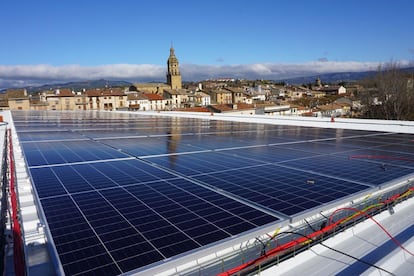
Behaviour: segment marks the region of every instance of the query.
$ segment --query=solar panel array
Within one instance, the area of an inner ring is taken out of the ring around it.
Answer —
[[[183,254],[262,226],[271,224],[352,195],[414,172],[414,145],[412,135],[362,131],[326,129],[152,116],[122,113],[72,112],[20,112],[13,112],[14,122],[40,202],[44,211],[59,257],[67,275],[115,275],[134,270]]]

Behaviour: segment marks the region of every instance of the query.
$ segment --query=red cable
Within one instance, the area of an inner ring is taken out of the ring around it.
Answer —
[[[11,202],[12,208],[13,236],[13,240],[14,252],[13,250],[14,258],[14,265],[15,275],[20,276],[25,276],[25,266],[23,248],[22,234],[19,220],[18,219],[17,202],[17,198],[15,184],[15,166],[13,152],[13,148],[11,134],[10,130],[8,130],[9,150],[9,156],[10,164],[9,168],[10,172],[10,184]]]
[[[380,224],[380,223],[367,213],[361,210],[355,209],[357,208],[347,207],[343,207],[345,208],[340,208],[335,211],[335,212],[339,210],[349,210],[354,211],[360,214],[362,214],[376,223],[389,237],[396,245],[409,254],[413,256],[414,256],[414,254],[407,249],[394,237],[385,229],[385,227]]]
[[[234,274],[243,270],[261,261],[271,257],[298,244],[304,243],[313,238],[323,234],[330,231],[341,223],[350,217],[346,217],[337,221],[333,223],[332,218],[334,214],[342,210],[351,210],[357,212],[357,216],[362,214],[371,219],[385,232],[396,245],[414,257],[414,254],[408,250],[396,239],[377,221],[371,216],[365,212],[351,207],[344,207],[336,210],[332,213],[329,219],[329,224],[321,230],[316,231],[305,237],[302,237],[275,248],[269,251],[264,255],[256,259],[243,264],[219,274],[217,276],[226,276]],[[411,187],[405,192],[401,194],[397,194],[391,197],[382,203],[385,204],[395,200],[399,198],[403,194],[410,191],[414,191],[414,187]]]

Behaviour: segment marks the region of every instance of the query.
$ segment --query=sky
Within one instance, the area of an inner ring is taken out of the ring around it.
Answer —
[[[397,62],[401,67],[414,65],[414,1],[408,0],[213,0],[206,1],[187,0],[0,0],[0,88],[14,87],[81,80],[108,79],[125,80],[134,82],[165,81],[166,65],[170,47],[174,47],[180,66],[183,81],[196,81],[211,78],[283,79],[299,76],[308,76],[332,72],[349,72],[375,70],[382,64]]]

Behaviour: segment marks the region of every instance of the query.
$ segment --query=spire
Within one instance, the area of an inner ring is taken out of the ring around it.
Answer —
[[[170,53],[170,57],[175,57],[175,50],[174,52],[173,42],[171,41]]]

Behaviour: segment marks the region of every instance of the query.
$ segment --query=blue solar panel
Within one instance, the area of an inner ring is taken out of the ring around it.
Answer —
[[[114,149],[93,141],[83,140],[78,141],[70,141],[48,142],[37,142],[23,143],[22,145],[28,165],[31,166],[36,166],[71,163],[89,161],[104,160],[118,158],[127,158],[129,156]]]
[[[352,158],[352,153],[346,157],[342,157],[330,155],[317,158],[285,162],[284,165],[293,168],[309,171],[315,171],[319,173],[335,177],[369,185],[379,185],[400,177],[407,175],[413,172],[414,167],[408,168],[390,164],[384,167],[382,162],[379,164],[371,162],[364,162],[363,160]]]
[[[323,204],[354,193],[368,189],[368,186],[306,172],[273,165],[266,165],[244,169],[239,169],[228,171],[192,176],[194,179],[240,196],[251,201],[287,215],[293,215]]]
[[[86,139],[79,133],[68,131],[56,129],[60,131],[53,131],[49,129],[44,131],[39,131],[38,129],[34,128],[33,127],[34,131],[20,131],[19,134],[19,140],[24,143],[24,142],[37,141],[43,141],[64,140],[77,140]]]
[[[65,271],[69,274],[84,261],[78,256],[84,256],[90,247],[98,248],[104,260],[108,254],[113,259],[121,272],[125,272],[209,244],[278,220],[278,218],[265,213],[164,171],[137,160],[108,162],[35,168],[31,170],[34,182],[59,253],[63,255],[61,259]],[[105,267],[114,268],[107,263],[97,262],[89,269],[101,271]],[[76,246],[72,245],[69,241],[73,241]],[[74,262],[75,255],[79,258]]]
[[[78,263],[84,261],[78,256],[84,256],[79,252],[91,247],[98,247],[103,255],[109,254],[121,268],[122,272],[143,266],[147,264],[179,254],[277,220],[277,218],[271,216],[211,191],[198,187],[191,192],[183,190],[179,186],[194,185],[182,179],[130,186],[122,188],[105,189],[98,191],[82,192],[64,196],[41,199],[57,249],[65,256],[62,260],[65,270],[70,272],[75,264],[71,262],[65,263],[67,255],[76,254]],[[197,196],[197,190],[205,195],[210,194],[216,198],[216,202],[206,200]],[[174,195],[181,196],[181,200],[177,201]],[[230,203],[232,208],[225,208]]]
[[[313,128],[150,116],[140,116],[132,114],[73,112],[12,112],[36,191],[44,211],[59,258],[67,275],[87,274],[96,275],[115,275],[144,267],[246,232],[308,211],[364,191],[370,191],[379,185],[414,172],[414,143],[411,135],[350,130]]]

